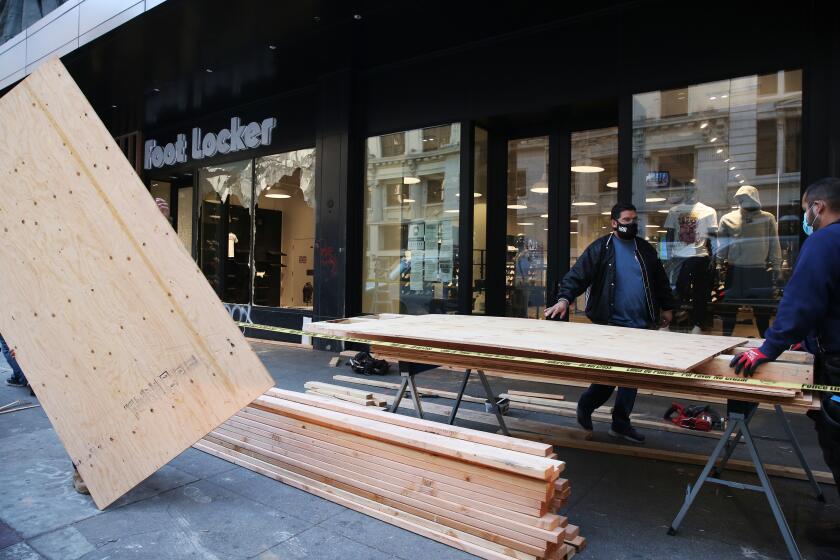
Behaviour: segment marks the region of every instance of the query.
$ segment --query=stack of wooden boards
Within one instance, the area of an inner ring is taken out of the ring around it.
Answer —
[[[313,381],[305,382],[306,393],[326,397],[330,397],[364,406],[386,407],[387,403],[383,400],[377,400],[372,393],[356,389],[330,384]]]
[[[812,394],[795,389],[717,381],[713,377],[730,377],[734,375],[728,364],[734,354],[744,349],[751,341],[740,338],[633,329],[589,324],[484,316],[442,315],[384,315],[312,323],[305,326],[307,332],[345,336],[370,342],[370,350],[380,358],[459,368],[481,369],[487,374],[525,381],[552,383],[567,381],[584,381],[721,398],[731,398],[806,408],[815,407]],[[766,364],[754,375],[757,379],[805,384],[813,383],[813,366],[804,352],[786,352],[775,362]],[[614,370],[613,366],[699,373],[709,377],[693,378]],[[524,361],[516,358],[555,360],[580,363],[586,367]],[[410,346],[406,347],[392,346],[391,342]],[[493,356],[474,355],[469,353],[489,354]]]
[[[569,481],[558,478],[566,465],[555,458],[549,445],[383,412],[373,408],[308,394],[272,389],[197,443],[196,448],[342,505],[483,558],[492,559],[569,559],[586,544],[578,529],[555,512],[569,499]]]

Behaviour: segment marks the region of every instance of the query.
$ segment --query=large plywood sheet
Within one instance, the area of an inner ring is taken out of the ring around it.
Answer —
[[[389,316],[374,320],[351,319],[345,323],[311,323],[306,330],[350,335],[373,340],[403,341],[409,343],[417,341],[437,345],[468,348],[479,347],[488,352],[501,352],[511,350],[519,353],[542,355],[549,358],[574,358],[583,360],[682,371],[687,371],[716,355],[745,342],[743,338],[684,334],[666,331],[633,329],[589,324],[502,317],[447,315],[423,315],[419,316]]]
[[[0,99],[0,190],[0,226],[4,235],[0,250],[0,331],[17,351],[18,358],[48,416],[100,508],[105,507],[271,387],[272,380],[234,323],[100,120],[59,61],[53,59]]]

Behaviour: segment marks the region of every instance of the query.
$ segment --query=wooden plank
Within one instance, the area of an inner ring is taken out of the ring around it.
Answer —
[[[510,510],[539,518],[547,512],[542,503],[536,500],[529,501],[531,505],[522,505],[515,495],[485,489],[470,481],[463,481],[428,469],[392,459],[390,455],[321,433],[316,435],[297,429],[293,426],[287,426],[282,428],[261,423],[243,415],[236,415],[221,426],[228,426],[232,424],[267,431],[272,429],[286,437],[294,438],[337,454],[365,460],[376,469],[386,469],[390,472],[400,473],[407,477],[413,476],[422,480],[424,485],[432,489],[440,489],[445,492],[496,506],[505,507]]]
[[[332,384],[312,381],[309,381],[304,384],[305,389],[313,389],[327,393],[342,393],[363,400],[372,398],[372,394],[361,390]]]
[[[497,353],[531,355],[553,358],[575,358],[591,362],[602,362],[654,368],[687,371],[714,356],[746,342],[744,338],[686,334],[654,330],[629,330],[619,327],[557,321],[536,321],[529,319],[503,317],[429,314],[388,320],[338,324],[311,323],[303,327],[310,332],[317,332],[321,329],[369,340],[384,340]]]
[[[334,375],[333,380],[375,387],[392,389],[396,390],[400,388],[400,384],[364,378],[358,378],[342,375]],[[420,396],[434,395],[445,398],[456,399],[458,393],[425,387],[417,387]],[[462,400],[467,402],[484,403],[488,399],[484,398],[474,397],[466,394],[462,396]]]
[[[560,400],[565,400],[564,395],[555,393],[543,393],[523,391],[513,390],[509,390],[506,392],[510,395],[526,397],[530,397],[543,399]]]
[[[451,457],[477,464],[490,466],[503,471],[543,480],[555,480],[565,466],[560,462],[522,453],[500,449],[463,440],[458,440],[432,433],[411,430],[410,434],[402,427],[361,417],[322,408],[317,408],[292,401],[268,396],[260,396],[253,403],[286,415],[369,437]]]
[[[312,494],[415,533],[489,560],[507,560],[511,558],[518,560],[536,560],[535,556],[522,553],[458,530],[435,523],[426,519],[326,484],[237,453],[225,447],[203,440],[194,446],[195,448]]]
[[[368,399],[361,399],[342,393],[330,393],[307,389],[306,394],[317,396],[324,398],[336,399],[358,405],[368,407],[368,406],[377,407],[387,405],[382,401],[377,401],[372,398]]]
[[[4,178],[0,222],[4,235],[0,272],[0,330],[14,350],[50,421],[86,483],[97,506],[103,509],[274,384],[272,380],[165,218],[101,121],[59,60],[47,61],[0,100],[0,134],[7,140],[0,145],[0,172]]]
[[[329,401],[321,398],[302,397],[300,393],[273,388],[266,392],[267,395],[317,407],[322,407],[335,411],[367,418],[420,431],[442,435],[452,438],[479,443],[502,449],[507,449],[537,456],[544,457],[552,453],[551,445],[540,445],[530,441],[521,441],[513,438],[457,426],[451,426],[437,422],[393,414],[388,412],[372,411]],[[387,402],[386,395],[378,394],[372,394],[373,399]]]
[[[552,494],[546,492],[544,484],[534,479],[511,473],[484,469],[479,466],[447,457],[436,455],[390,443],[368,438],[333,428],[288,417],[281,417],[271,410],[264,410],[255,406],[250,406],[239,413],[256,416],[269,425],[284,427],[289,425],[296,426],[301,429],[330,434],[342,440],[349,440],[381,453],[390,453],[395,460],[416,465],[467,481],[471,480],[495,489],[515,494],[530,500],[549,500]]]
[[[607,443],[601,442],[559,438],[555,436],[547,436],[525,432],[517,432],[515,436],[523,438],[544,442],[563,447],[650,459],[660,460],[670,462],[695,465],[704,465],[708,460],[708,455],[657,449],[646,447]],[[763,464],[768,475],[799,480],[808,480],[807,476],[802,468],[771,464]],[[755,473],[754,465],[749,461],[736,459],[730,459],[727,465],[727,469],[745,472]],[[830,472],[820,471],[813,471],[816,480],[821,483],[828,484],[835,484],[833,476]]]

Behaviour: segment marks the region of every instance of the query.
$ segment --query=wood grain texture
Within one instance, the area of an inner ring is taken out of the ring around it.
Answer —
[[[360,321],[356,318],[345,322],[317,322],[304,326],[306,331],[346,335],[373,340],[425,343],[436,346],[461,348],[467,350],[474,348],[480,351],[542,356],[548,358],[574,358],[588,361],[687,371],[714,356],[746,342],[743,338],[686,334],[654,330],[642,330],[589,324],[502,317],[451,315],[419,315]]]
[[[107,506],[273,385],[272,380],[176,235],[86,99],[58,60],[51,60],[0,99],[0,175],[4,178],[0,217],[4,238],[0,251],[0,331],[14,349],[49,418],[100,508]]]

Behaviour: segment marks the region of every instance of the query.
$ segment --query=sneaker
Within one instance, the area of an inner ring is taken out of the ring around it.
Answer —
[[[591,417],[591,412],[587,414],[582,411],[580,406],[578,406],[576,414],[578,423],[584,430],[592,432],[594,428]]]
[[[26,387],[27,383],[28,382],[12,377],[11,377],[6,380],[6,385],[16,387]]]
[[[89,495],[90,493],[86,484],[80,475],[78,471],[74,469],[73,480],[73,485],[75,490],[80,494]]]
[[[629,427],[626,431],[622,432],[618,432],[611,428],[608,432],[610,436],[617,438],[621,438],[625,439],[634,443],[644,443],[646,437],[641,434],[633,427]]]

